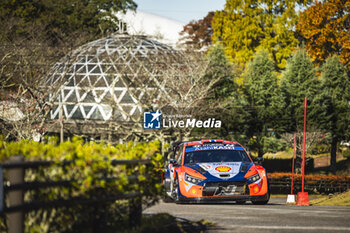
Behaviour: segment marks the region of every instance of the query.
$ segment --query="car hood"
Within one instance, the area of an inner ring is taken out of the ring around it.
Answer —
[[[199,163],[187,165],[186,166],[196,170],[200,172],[202,174],[206,176],[210,175],[211,176],[221,179],[230,179],[238,175],[244,177],[244,176],[249,169],[251,167],[252,163],[232,162],[217,162],[215,163]]]

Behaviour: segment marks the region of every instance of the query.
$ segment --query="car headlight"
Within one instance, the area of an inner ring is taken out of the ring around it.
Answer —
[[[252,176],[247,178],[249,181],[253,183],[254,182],[258,181],[260,178],[259,174],[258,173]]]
[[[203,181],[203,179],[200,179],[189,175],[185,173],[185,181],[195,184],[197,184]]]

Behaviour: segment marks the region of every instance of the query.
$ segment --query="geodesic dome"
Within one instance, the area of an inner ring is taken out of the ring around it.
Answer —
[[[161,88],[165,85],[159,81],[160,71],[159,61],[176,56],[177,52],[169,46],[160,43],[142,36],[134,36],[117,34],[109,37],[94,41],[82,46],[73,52],[72,54],[56,65],[46,81],[46,86],[51,87],[54,91],[50,94],[50,98],[54,100],[54,106],[51,112],[51,119],[59,119],[61,108],[63,111],[63,115],[66,120],[99,120],[106,121],[110,120],[123,121],[127,121],[131,118],[136,119],[140,117],[142,110],[140,99],[146,98],[145,90],[148,88]],[[132,81],[142,77],[141,87],[137,85]]]

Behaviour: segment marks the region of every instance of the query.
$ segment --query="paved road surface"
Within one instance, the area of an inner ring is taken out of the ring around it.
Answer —
[[[306,206],[290,206],[284,204],[287,199],[277,198],[272,198],[268,205],[261,206],[249,204],[239,205],[234,203],[216,204],[186,204],[178,205],[171,203],[161,203],[144,211],[145,214],[160,213],[168,213],[177,217],[193,221],[197,221],[205,219],[215,223],[215,226],[210,228],[208,232],[271,232],[313,232],[317,233],[326,232],[350,232],[350,207],[328,207]]]

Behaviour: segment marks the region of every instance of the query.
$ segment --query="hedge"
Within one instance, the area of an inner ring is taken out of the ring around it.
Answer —
[[[150,205],[155,203],[162,189],[159,179],[160,175],[156,170],[162,167],[162,157],[160,153],[160,143],[156,141],[147,143],[135,143],[131,142],[114,146],[103,143],[90,142],[86,143],[80,138],[74,137],[72,141],[67,141],[59,144],[56,138],[49,138],[47,143],[42,143],[26,140],[15,142],[6,142],[0,139],[0,162],[4,162],[16,155],[24,156],[26,161],[49,160],[55,163],[48,168],[27,169],[25,175],[25,181],[43,181],[74,180],[73,188],[65,187],[46,188],[41,190],[26,192],[25,201],[67,199],[76,197],[97,198],[110,194],[134,192],[136,190],[144,196],[143,200],[145,205]],[[59,208],[29,212],[26,216],[26,232],[104,232],[115,231],[115,227],[122,228],[120,224],[126,221],[128,209],[127,202],[123,201],[116,201],[97,206],[79,206],[67,208]],[[134,167],[126,165],[113,166],[110,161],[114,159],[149,159],[153,162],[151,166],[141,165]],[[128,181],[127,176],[138,174],[138,182],[132,184]],[[119,177],[106,181],[103,177]],[[63,161],[73,161],[63,166],[61,166]]]

